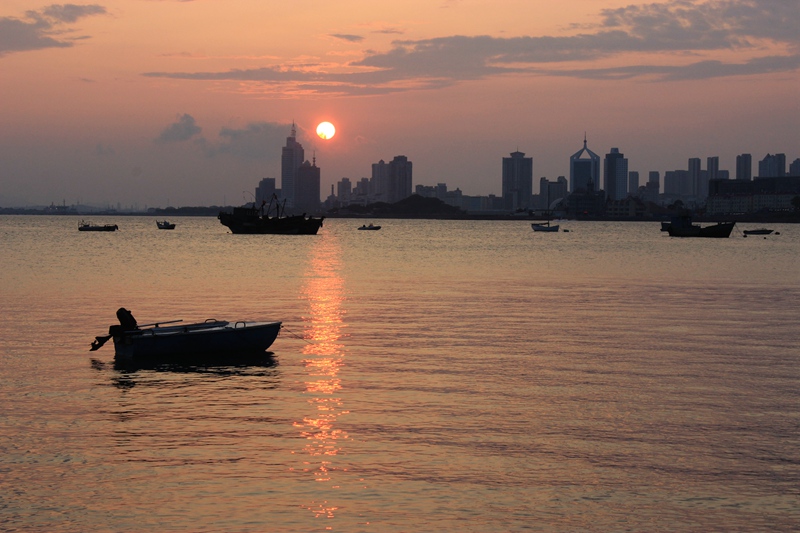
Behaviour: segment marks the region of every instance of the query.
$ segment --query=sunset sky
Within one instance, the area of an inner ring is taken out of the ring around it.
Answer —
[[[648,171],[686,169],[689,157],[720,156],[720,168],[734,172],[737,153],[752,153],[754,165],[768,153],[785,153],[789,162],[800,156],[800,0],[690,0],[641,2],[634,0],[418,0],[379,2],[372,0],[107,0],[96,3],[50,4],[26,0],[4,0],[0,5],[0,207],[79,203],[147,207],[240,204],[250,200],[260,178],[280,176],[280,152],[294,120],[308,159],[315,153],[321,171],[323,200],[339,179],[369,177],[372,163],[405,154],[414,164],[413,185],[445,183],[470,195],[501,194],[501,159],[517,149],[534,158],[534,193],[540,177],[569,176],[569,156],[580,149],[586,133],[589,148],[602,156],[617,146],[645,181]],[[334,139],[322,140],[314,134],[318,123],[327,120],[337,127]]]

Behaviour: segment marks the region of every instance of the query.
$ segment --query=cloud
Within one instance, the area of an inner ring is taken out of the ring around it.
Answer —
[[[240,129],[228,128],[222,128],[219,133],[219,142],[213,143],[204,139],[198,144],[207,156],[214,157],[221,154],[225,154],[246,159],[265,160],[280,160],[280,153],[275,151],[273,147],[283,145],[290,129],[290,125],[265,122],[249,123],[246,127]]]
[[[165,128],[155,140],[156,143],[168,143],[183,142],[189,140],[196,135],[200,134],[202,128],[196,125],[195,120],[191,115],[183,114],[178,117],[178,121]]]
[[[65,39],[62,35],[72,31],[68,28],[59,27],[65,23],[73,23],[84,17],[106,14],[106,9],[99,5],[85,5],[66,4],[62,5],[53,5],[46,7],[40,11],[31,10],[26,12],[24,19],[9,17],[0,17],[0,57],[10,53],[37,50],[49,48],[65,48],[73,46],[73,39]]]
[[[364,40],[364,37],[362,36],[350,34],[330,34],[331,38],[332,37],[350,42],[360,42]]]
[[[695,79],[795,71],[800,50],[800,2],[779,0],[671,0],[664,2],[601,10],[597,25],[579,28],[573,35],[500,37],[457,35],[418,40],[396,40],[388,51],[366,51],[363,58],[329,70],[321,65],[275,65],[254,69],[191,73],[150,72],[146,76],[186,79],[247,81],[262,85],[264,92],[307,94],[358,95],[439,88],[465,81],[515,74],[567,76],[610,80],[643,76],[656,81]],[[653,63],[607,68],[570,68],[571,64],[605,60],[627,61],[632,54],[640,59],[653,58]],[[733,52],[759,56],[735,63],[708,56],[725,56]],[[685,57],[705,56],[704,60],[686,64]]]

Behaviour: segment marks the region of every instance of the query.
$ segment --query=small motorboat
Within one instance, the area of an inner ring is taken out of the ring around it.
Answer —
[[[116,312],[120,324],[110,326],[108,336],[98,336],[91,344],[91,351],[97,350],[113,337],[116,361],[128,363],[159,361],[187,361],[216,358],[221,360],[249,355],[263,355],[276,339],[281,329],[281,321],[263,322],[240,321],[233,323],[223,320],[209,319],[200,323],[179,324],[183,320],[172,320],[142,325],[138,325],[131,312],[122,307]]]
[[[559,225],[551,225],[548,220],[547,223],[543,224],[532,223],[531,225],[534,232],[559,232]]]
[[[369,225],[362,225],[362,226],[357,229],[359,230],[380,230],[382,226],[370,223]]]
[[[764,228],[758,228],[760,229],[744,230],[743,231],[744,235],[768,235],[772,234],[775,230]]]
[[[175,229],[176,224],[175,223],[171,223],[166,220],[162,220],[164,221],[156,221],[158,229],[170,230]]]
[[[78,228],[79,231],[96,231],[107,232],[114,231],[118,230],[118,226],[115,224],[98,225],[94,225],[81,221]]]

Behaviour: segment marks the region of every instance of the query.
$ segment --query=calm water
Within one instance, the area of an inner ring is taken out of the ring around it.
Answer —
[[[0,328],[0,530],[56,532],[471,531],[790,531],[800,527],[800,227],[775,225],[781,236],[743,238],[737,228],[730,239],[670,239],[653,223],[561,222],[570,233],[534,234],[528,222],[375,221],[381,232],[355,231],[362,221],[329,219],[316,237],[233,236],[213,218],[179,218],[175,231],[159,231],[150,217],[96,219],[121,226],[117,233],[80,233],[74,217],[0,217],[2,324]],[[111,343],[98,352],[87,351],[93,336],[105,334],[119,306],[130,308],[140,323],[177,319],[279,319],[287,326],[271,349],[274,357],[262,366],[115,370]]]

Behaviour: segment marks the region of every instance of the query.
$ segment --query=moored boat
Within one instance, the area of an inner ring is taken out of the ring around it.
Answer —
[[[118,230],[118,226],[115,224],[98,225],[94,225],[81,221],[78,228],[79,231],[96,231],[107,232],[114,231]]]
[[[166,220],[162,220],[164,221],[156,221],[158,229],[170,230],[175,229],[176,225],[175,223],[171,223]]]
[[[360,230],[380,230],[382,226],[370,223],[369,225],[363,225],[360,227],[356,229]]]
[[[744,235],[767,235],[771,234],[775,231],[774,230],[765,228],[760,228],[756,229],[748,230],[743,230]]]
[[[724,222],[704,227],[697,224],[693,224],[691,218],[687,216],[674,217],[667,230],[671,237],[693,237],[716,238],[728,238],[736,222]]]
[[[548,221],[544,224],[538,223],[532,223],[531,225],[534,232],[559,232],[559,225],[550,225],[550,221]]]
[[[260,322],[240,321],[233,323],[223,320],[209,319],[200,323],[178,324],[181,320],[164,321],[140,326],[128,310],[122,308],[116,311],[120,324],[109,326],[109,336],[97,336],[90,349],[95,351],[104,345],[109,339],[113,339],[116,359],[123,362],[140,362],[158,360],[164,361],[202,359],[210,357],[235,357],[264,354],[276,339],[281,328],[281,321]]]

